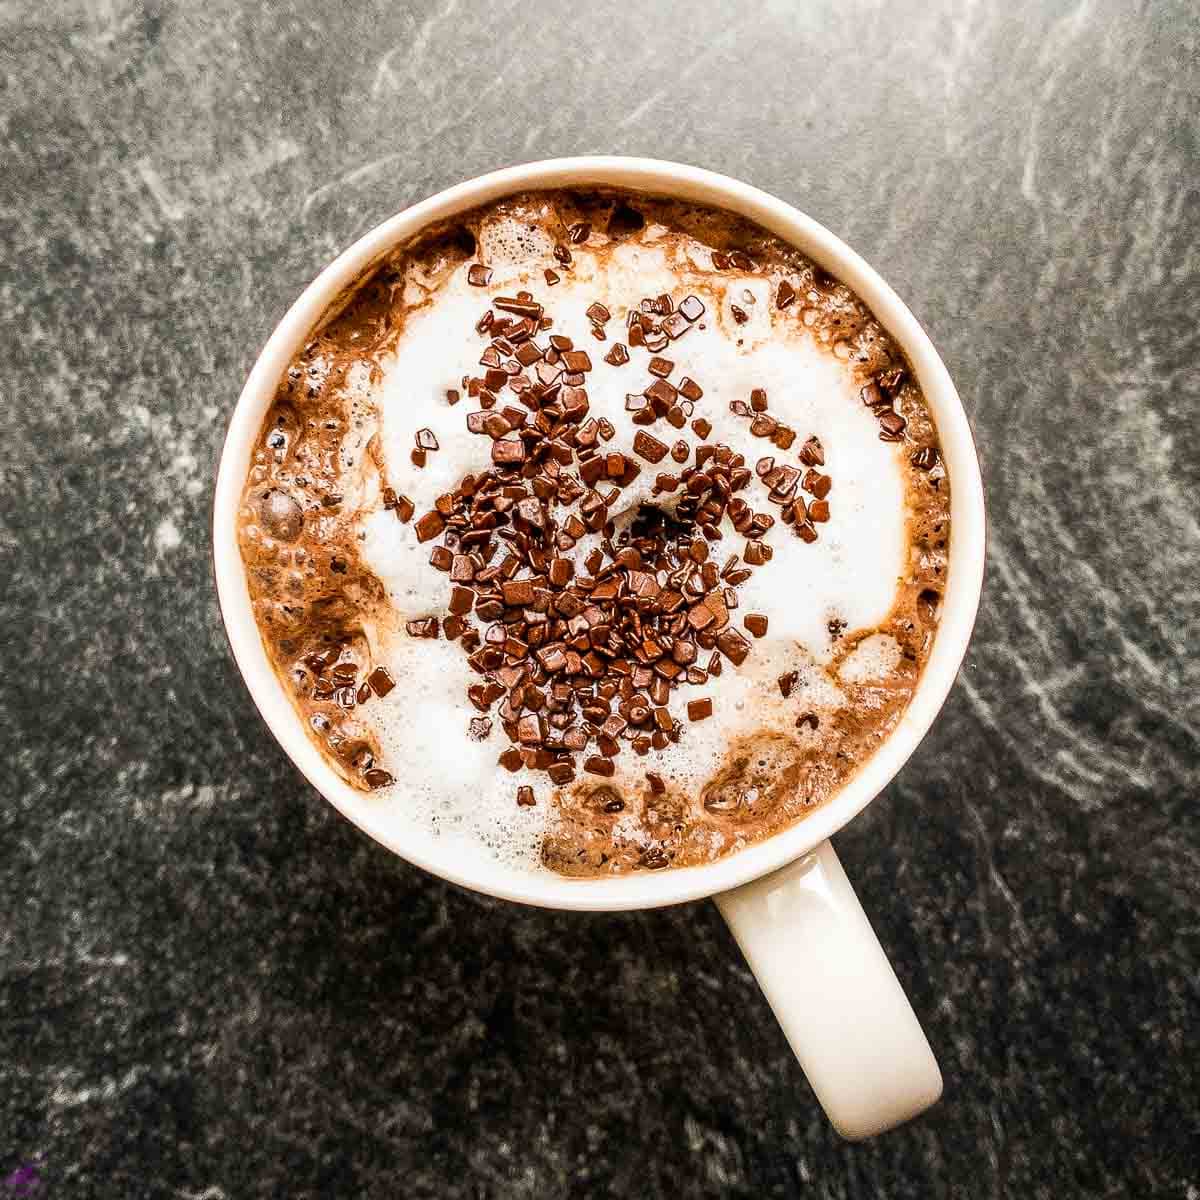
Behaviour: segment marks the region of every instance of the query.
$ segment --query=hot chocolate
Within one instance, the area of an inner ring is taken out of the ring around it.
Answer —
[[[239,532],[256,616],[268,651],[314,737],[347,780],[474,852],[579,876],[704,863],[779,830],[833,795],[892,730],[913,692],[934,637],[949,545],[949,490],[931,417],[905,359],[859,299],[790,246],[732,213],[632,193],[558,191],[517,195],[466,214],[399,247],[330,312],[281,380],[247,482]]]

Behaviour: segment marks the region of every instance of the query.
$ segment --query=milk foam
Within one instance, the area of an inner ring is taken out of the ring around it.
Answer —
[[[869,638],[837,677],[827,669],[833,648],[827,623],[835,616],[852,632],[877,626],[890,612],[904,567],[908,539],[903,471],[897,446],[879,440],[877,422],[860,400],[852,369],[806,328],[796,312],[775,310],[765,277],[710,272],[695,243],[652,225],[601,259],[585,247],[572,247],[574,264],[555,287],[546,287],[542,269],[555,266],[550,239],[521,223],[495,221],[480,230],[481,253],[494,272],[487,288],[469,286],[465,264],[439,285],[410,274],[404,297],[423,306],[410,313],[397,347],[368,391],[379,415],[379,443],[389,486],[413,500],[419,516],[466,475],[491,468],[491,438],[466,432],[465,414],[479,406],[466,395],[453,407],[444,398],[467,375],[482,374],[477,357],[488,343],[473,330],[490,297],[528,289],[545,307],[555,333],[570,336],[593,360],[586,382],[591,417],[607,417],[618,430],[611,447],[630,453],[635,430],[624,408],[626,394],[648,386],[647,352],[639,347],[621,368],[602,362],[613,341],[625,339],[625,313],[644,296],[696,294],[708,308],[698,325],[660,353],[676,363],[671,382],[690,376],[705,390],[693,413],[713,423],[708,445],[727,444],[753,464],[765,454],[796,465],[802,441],[814,433],[821,441],[832,480],[831,517],[816,543],[805,544],[779,521],[765,536],[775,555],[740,587],[731,620],[740,630],[745,613],[766,613],[770,628],[739,669],[726,660],[721,677],[674,692],[670,707],[682,717],[687,701],[707,695],[715,702],[711,720],[685,724],[681,742],[639,759],[627,746],[617,758],[613,785],[641,793],[646,770],[656,771],[696,796],[736,737],[774,726],[803,741],[819,734],[794,728],[798,713],[828,712],[845,702],[840,682],[872,678],[895,665],[886,647]],[[372,631],[374,658],[386,664],[401,685],[357,714],[372,726],[399,783],[377,801],[403,805],[403,821],[464,842],[464,851],[477,854],[481,844],[509,865],[537,869],[553,789],[543,772],[508,772],[496,764],[508,742],[495,715],[490,738],[472,742],[467,723],[479,714],[466,698],[467,687],[479,680],[457,643],[409,638],[404,621],[445,614],[449,577],[429,566],[431,543],[419,545],[412,523],[402,524],[368,490],[360,520],[362,558],[385,586],[396,620]],[[730,400],[748,400],[752,388],[766,388],[771,414],[797,431],[797,444],[787,453],[750,434],[748,421],[729,412]],[[632,514],[650,495],[656,473],[684,469],[667,458],[656,467],[646,463],[612,510]],[[440,444],[420,470],[409,462],[416,431],[430,428]],[[585,309],[599,299],[612,314],[605,343],[591,338]],[[712,555],[720,564],[746,544],[726,522]],[[701,444],[689,429],[678,432],[663,422],[650,431],[662,441]],[[758,511],[779,512],[756,479],[744,495]],[[513,800],[517,786],[534,786],[537,807],[520,809]],[[782,698],[777,677],[795,669],[801,676],[789,699]],[[585,538],[570,555],[580,564],[595,541]],[[749,315],[744,325],[733,321],[732,304]],[[627,820],[629,839],[637,841],[636,823]],[[671,494],[653,500],[669,508]]]

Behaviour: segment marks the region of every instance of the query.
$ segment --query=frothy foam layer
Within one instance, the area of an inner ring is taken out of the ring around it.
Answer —
[[[587,875],[706,862],[783,828],[836,793],[897,724],[932,647],[948,553],[949,490],[928,408],[900,352],[853,294],[779,239],[729,213],[634,194],[552,192],[512,196],[421,234],[363,281],[347,304],[309,337],[279,386],[249,469],[238,529],[252,602],[266,648],[302,719],[337,771],[363,792],[364,820],[399,844],[449,840],[465,857],[487,853],[511,870]],[[553,324],[493,339],[515,309],[497,299],[531,292]],[[521,425],[516,465],[466,424]],[[553,363],[565,336],[590,362]],[[617,341],[629,345],[625,362],[604,360]],[[536,352],[517,343],[535,329]]]
[[[772,415],[822,443],[835,486],[829,519],[815,544],[804,543],[778,522],[765,536],[775,556],[739,588],[739,607],[731,616],[765,613],[770,625],[743,665],[700,687],[680,689],[675,708],[700,695],[714,699],[714,718],[686,725],[679,743],[640,759],[627,752],[617,758],[612,787],[640,791],[650,769],[684,793],[696,796],[720,765],[731,741],[771,727],[792,730],[799,711],[829,712],[844,701],[837,679],[822,669],[832,655],[831,619],[852,630],[876,627],[890,614],[905,566],[908,538],[903,465],[896,445],[879,440],[877,421],[861,402],[853,368],[811,332],[797,314],[775,309],[765,277],[707,270],[705,254],[689,239],[654,226],[608,253],[572,246],[572,270],[548,289],[542,271],[554,265],[553,240],[505,218],[480,230],[481,253],[493,271],[487,288],[469,285],[467,263],[427,290],[411,281],[404,295],[416,307],[368,394],[379,414],[380,450],[388,483],[424,513],[464,478],[491,468],[491,440],[465,432],[465,413],[474,403],[447,404],[446,393],[480,370],[476,323],[489,298],[529,290],[545,305],[558,333],[589,352],[594,368],[586,378],[591,417],[608,417],[618,432],[611,445],[629,453],[636,430],[625,410],[625,397],[649,384],[643,350],[629,364],[613,368],[601,359],[609,344],[624,333],[626,311],[644,296],[695,294],[708,308],[702,323],[660,353],[674,362],[673,381],[689,375],[705,389],[693,413],[712,422],[709,444],[725,443],[752,463],[764,455],[795,461],[749,433],[749,422],[730,412],[730,402],[747,400],[753,388],[766,389]],[[484,742],[468,738],[469,722],[479,715],[467,700],[467,688],[479,679],[457,644],[408,638],[405,621],[444,614],[449,584],[429,563],[430,546],[371,500],[361,513],[362,558],[385,587],[395,620],[377,628],[375,654],[406,685],[364,711],[388,763],[396,764],[404,818],[487,847],[510,863],[536,867],[552,809],[543,772],[498,770],[496,756],[508,742],[498,727]],[[651,495],[656,470],[644,469],[612,511],[633,513],[643,501],[669,507],[672,497]],[[591,338],[585,310],[598,300],[612,313],[609,343]],[[431,429],[439,446],[417,470],[409,458],[419,430]],[[856,682],[893,667],[878,655],[855,661]],[[516,808],[513,794],[522,783],[534,787],[540,800],[535,807]],[[713,553],[722,560],[745,545],[729,528]],[[567,553],[579,570],[598,539],[593,534]],[[781,696],[778,678],[797,669],[801,675],[789,698]],[[699,444],[692,431],[659,430],[656,436]],[[635,818],[624,817],[625,834],[635,845],[642,834]],[[801,744],[820,735],[808,727],[794,735]],[[740,324],[732,314],[734,304],[749,318]]]

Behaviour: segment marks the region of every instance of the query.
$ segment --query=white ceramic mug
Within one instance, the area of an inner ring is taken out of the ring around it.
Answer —
[[[729,924],[822,1105],[841,1135],[857,1140],[893,1127],[935,1103],[942,1091],[942,1078],[927,1040],[828,840],[881,792],[910,756],[935,718],[956,677],[975,619],[983,575],[985,528],[980,472],[968,422],[949,374],[919,323],[878,273],[830,232],[791,206],[744,183],[697,168],[658,161],[617,157],[579,157],[510,167],[448,189],[379,225],[344,252],[311,283],[275,329],[249,376],[230,422],[218,475],[214,514],[214,560],[220,603],[231,646],[253,698],[273,734],[313,786],[348,818],[405,859],[449,881],[506,899],[561,909],[618,910],[666,905],[712,896]],[[952,488],[950,560],[939,628],[917,690],[895,731],[831,801],[780,833],[709,865],[583,881],[503,867],[483,854],[471,856],[403,823],[401,801],[385,803],[344,783],[309,738],[266,655],[253,615],[235,529],[238,508],[254,445],[282,374],[311,331],[363,273],[403,241],[427,225],[520,189],[607,185],[683,198],[741,213],[792,244],[855,291],[904,350],[934,415]]]

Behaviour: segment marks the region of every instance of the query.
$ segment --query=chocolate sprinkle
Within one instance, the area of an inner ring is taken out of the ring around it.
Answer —
[[[423,543],[439,535],[443,530],[445,523],[440,513],[432,511],[422,516],[416,523],[414,527],[418,542]]]
[[[864,404],[869,407],[876,408],[883,406],[890,406],[891,400],[882,390],[877,381],[871,381],[861,389],[860,396]]]
[[[804,476],[802,483],[803,488],[818,499],[822,500],[826,498],[832,488],[832,480],[830,476],[822,474],[811,468]]]
[[[669,449],[667,445],[647,433],[643,430],[639,430],[635,436],[633,445],[635,453],[653,463],[659,463],[667,454]]]
[[[768,627],[768,619],[766,615],[760,614],[747,614],[743,619],[743,623],[747,630],[756,638],[761,638],[766,634]]]
[[[395,686],[395,682],[385,667],[379,665],[367,676],[367,683],[375,695],[382,698],[391,692]]]
[[[726,657],[736,665],[741,665],[750,652],[750,642],[734,628],[730,627],[717,636],[717,646]]]

